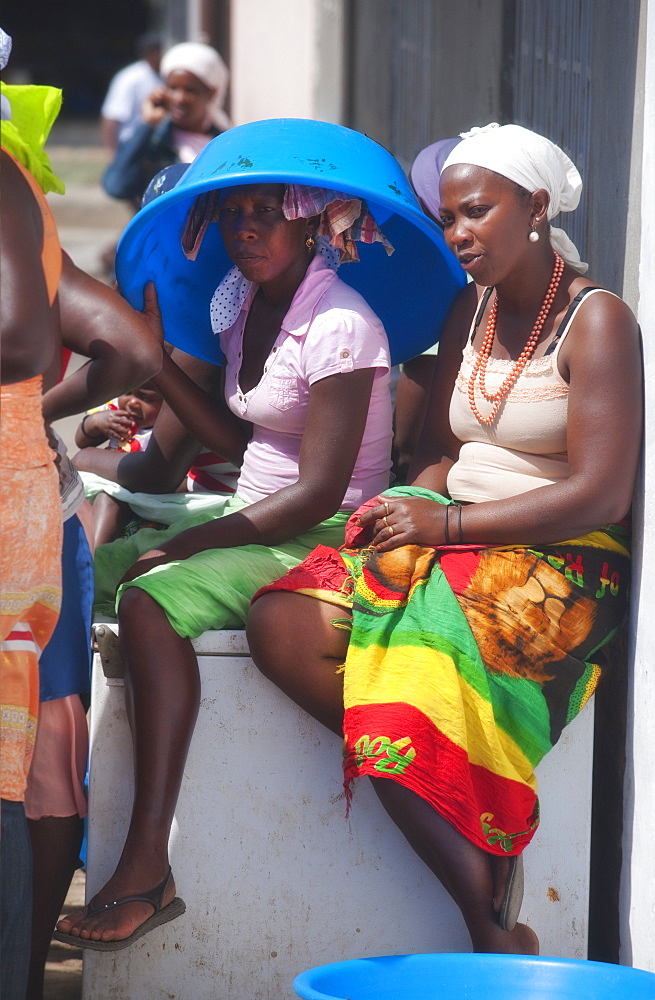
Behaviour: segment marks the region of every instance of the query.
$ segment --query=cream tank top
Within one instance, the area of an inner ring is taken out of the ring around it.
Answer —
[[[581,290],[574,298],[544,355],[530,360],[500,407],[495,421],[490,425],[480,423],[471,410],[468,398],[468,385],[477,356],[472,343],[491,289],[483,295],[474,318],[451,399],[449,414],[451,430],[462,443],[458,459],[448,473],[447,483],[449,495],[454,499],[466,502],[481,502],[512,497],[544,485],[552,484],[568,477],[567,433],[568,385],[558,371],[558,353],[584,296],[599,292],[612,294],[603,289],[589,286]],[[496,392],[515,364],[513,360],[488,358],[485,383],[489,391]],[[492,406],[476,392],[476,403],[483,416]]]

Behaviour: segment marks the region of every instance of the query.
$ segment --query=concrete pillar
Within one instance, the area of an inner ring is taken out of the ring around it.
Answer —
[[[314,118],[340,123],[342,116],[343,92],[343,0],[287,0],[283,3],[273,3],[269,0],[239,0],[232,4],[230,49],[232,92],[231,112],[235,124],[262,119],[284,117]]]

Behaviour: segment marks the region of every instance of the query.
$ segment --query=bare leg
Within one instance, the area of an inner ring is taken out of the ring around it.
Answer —
[[[251,610],[248,623],[248,638],[253,658],[261,671],[304,709],[339,735],[342,731],[343,707],[342,675],[335,670],[345,659],[349,633],[331,626],[331,619],[345,616],[342,610],[304,595],[273,593],[259,599]],[[460,908],[476,951],[504,953],[538,953],[538,941],[533,931],[525,925],[518,923],[512,932],[503,931],[498,924],[493,896],[502,901],[508,864],[496,864],[490,855],[471,843],[422,799],[393,780],[381,778],[372,780],[374,787],[386,810],[417,853],[441,882]]]
[[[67,817],[46,816],[38,820],[28,820],[32,848],[33,868],[33,900],[30,968],[26,1000],[42,1000],[43,995],[45,966],[54,928],[64,903],[73,875],[79,864],[79,854],[83,832],[83,821],[77,814]]]
[[[93,504],[94,541],[97,546],[113,541],[120,536],[131,512],[128,504],[117,500],[105,493],[100,492],[96,497]]]
[[[538,954],[538,938],[527,925],[519,924],[510,933],[501,929],[493,907],[494,883],[491,861],[491,856],[465,838],[424,800],[414,793],[390,779],[373,778],[373,785],[384,807],[419,856],[436,876],[460,908],[476,952],[518,954]]]
[[[186,759],[198,711],[200,686],[196,656],[190,641],[179,636],[171,626],[163,609],[145,591],[131,587],[124,595],[119,608],[120,640],[126,667],[126,702],[134,746],[135,795],[130,824],[124,848],[115,873],[94,899],[98,905],[126,895],[136,894],[153,888],[165,877],[168,867],[168,840]],[[61,931],[98,940],[118,940],[127,937],[152,914],[152,906],[135,901],[89,918],[81,911],[62,920],[58,926]],[[175,895],[175,885],[171,877],[164,892],[163,905],[167,905]]]

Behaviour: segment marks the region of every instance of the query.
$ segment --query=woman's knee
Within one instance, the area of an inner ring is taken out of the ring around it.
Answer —
[[[287,630],[291,624],[288,597],[286,593],[273,593],[262,596],[250,607],[246,627],[247,638],[251,656],[258,667],[267,677],[276,672],[275,665],[279,658],[280,643],[288,644],[289,638]]]
[[[263,595],[251,607],[247,624],[247,636],[252,657],[261,671],[272,679],[289,670],[296,673],[300,662],[331,659],[343,660],[347,651],[349,632],[335,629],[331,622],[335,615],[335,608],[311,597],[287,592],[274,592]]]
[[[154,616],[160,617],[162,610],[161,606],[145,591],[139,587],[130,587],[122,594],[117,611],[119,625],[126,627],[136,623],[141,623]]]

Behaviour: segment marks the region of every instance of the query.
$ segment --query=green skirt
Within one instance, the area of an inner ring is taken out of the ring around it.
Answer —
[[[287,542],[273,546],[253,544],[232,548],[204,550],[186,559],[161,565],[119,587],[118,583],[126,571],[141,555],[186,529],[216,518],[209,515],[197,514],[166,529],[145,529],[126,539],[120,539],[98,548],[95,557],[96,589],[95,612],[112,615],[125,589],[137,587],[149,593],[164,610],[173,628],[182,637],[195,638],[207,630],[242,628],[245,624],[251,600],[256,591],[277,579],[300,562],[319,544],[337,547],[343,543],[345,526],[352,512],[338,512],[334,516]],[[227,499],[221,517],[250,506],[234,495]]]

